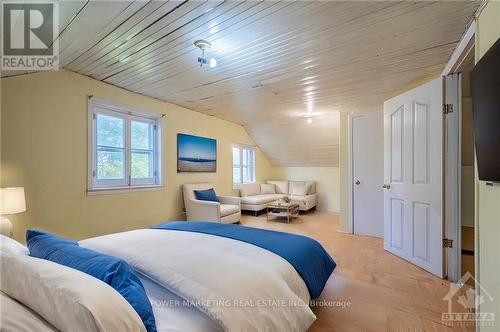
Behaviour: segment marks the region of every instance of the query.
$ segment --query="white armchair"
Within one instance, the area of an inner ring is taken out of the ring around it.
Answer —
[[[197,190],[206,190],[215,187],[209,183],[201,183],[199,184],[187,184],[183,185],[183,194],[186,213],[186,220],[191,221],[205,221],[226,223],[236,223],[240,221],[241,214],[240,197],[223,196],[218,196],[219,202],[197,200],[194,191]]]

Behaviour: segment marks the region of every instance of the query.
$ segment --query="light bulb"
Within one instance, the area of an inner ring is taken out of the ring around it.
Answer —
[[[307,121],[308,124],[311,124],[313,122],[311,118],[308,118]]]
[[[217,62],[215,58],[211,58],[209,62],[209,66],[212,68],[215,68],[217,66]]]
[[[314,112],[313,111],[313,103],[310,101],[309,100],[307,107],[307,111],[310,113]]]

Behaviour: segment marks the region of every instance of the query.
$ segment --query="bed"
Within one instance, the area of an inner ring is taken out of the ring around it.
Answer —
[[[302,236],[256,229],[249,227],[202,222],[174,222],[156,226],[151,229],[142,229],[106,235],[79,241],[79,246],[123,259],[137,272],[151,303],[158,331],[274,331],[278,330],[295,331],[306,331],[314,321],[316,317],[308,305],[310,300],[317,297],[335,267],[335,263],[318,242]]]

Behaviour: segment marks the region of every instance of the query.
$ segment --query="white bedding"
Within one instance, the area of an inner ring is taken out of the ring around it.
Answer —
[[[205,314],[198,309],[194,307],[179,305],[183,299],[155,282],[146,277],[139,275],[140,280],[144,286],[147,295],[152,304],[153,311],[158,332],[183,332],[187,331],[206,332],[221,332],[222,328]]]
[[[2,332],[29,332],[33,331],[42,332],[57,332],[58,330],[35,312],[21,303],[13,299],[6,294],[0,291],[0,328]]]
[[[185,299],[191,300],[214,321],[227,331],[306,331],[316,318],[308,306],[309,294],[304,282],[295,270],[286,260],[271,252],[245,242],[199,233],[179,231],[145,229],[108,235],[80,241],[81,246],[119,257],[125,260],[138,271]],[[153,309],[157,305],[153,300]]]

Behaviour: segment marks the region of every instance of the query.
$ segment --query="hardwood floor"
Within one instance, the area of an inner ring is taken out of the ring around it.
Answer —
[[[460,326],[448,327],[443,324],[441,318],[442,313],[447,312],[447,302],[442,299],[449,292],[449,283],[383,250],[383,239],[341,233],[337,232],[338,218],[336,214],[317,212],[313,212],[301,215],[291,223],[271,221],[266,221],[265,214],[255,217],[246,215],[242,216],[242,225],[296,233],[312,237],[321,243],[337,263],[337,267],[330,278],[319,300],[348,302],[351,306],[341,307],[318,307],[312,308],[318,318],[309,331],[475,331],[473,326],[466,327]],[[453,312],[462,312],[461,306],[454,301]]]
[[[475,276],[475,265],[474,254],[475,250],[474,245],[474,228],[462,226],[461,242],[462,252],[461,257],[462,275],[468,272],[473,276]],[[470,279],[466,282],[473,287],[475,286],[473,279]]]

